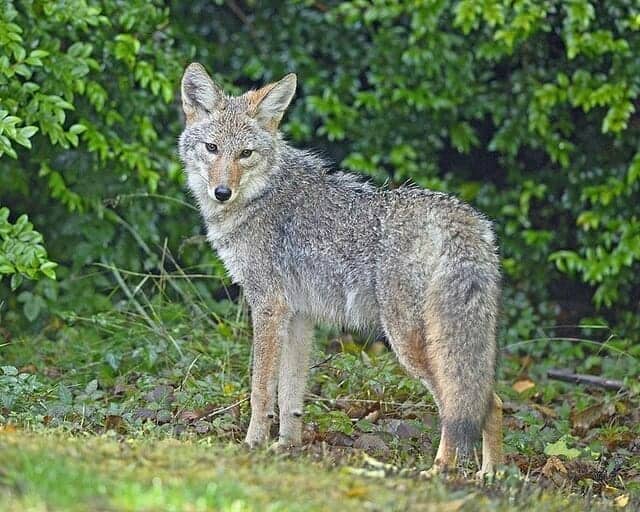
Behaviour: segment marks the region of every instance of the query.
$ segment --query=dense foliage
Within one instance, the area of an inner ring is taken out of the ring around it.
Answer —
[[[92,312],[110,307],[110,293],[118,276],[93,263],[135,271],[159,271],[164,240],[185,266],[206,264],[220,276],[220,267],[205,246],[183,242],[200,231],[197,215],[183,204],[181,171],[175,156],[175,140],[180,129],[177,93],[181,70],[190,60],[201,60],[227,87],[245,88],[297,71],[301,86],[284,130],[295,144],[316,146],[340,164],[396,186],[408,180],[461,195],[495,220],[504,256],[506,331],[510,338],[532,337],[540,326],[584,320],[608,323],[623,335],[638,327],[640,236],[640,125],[636,111],[640,89],[640,10],[636,1],[545,0],[325,2],[176,2],[168,9],[159,2],[85,2],[0,1],[0,204],[11,209],[13,219],[26,212],[44,237],[51,259],[59,263],[57,283],[44,280],[27,288],[54,316],[68,310]],[[8,309],[4,317],[17,321],[22,303],[7,286],[0,293]]]

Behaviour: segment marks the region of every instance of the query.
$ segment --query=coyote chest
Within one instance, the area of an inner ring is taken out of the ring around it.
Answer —
[[[336,227],[331,225],[340,219],[321,219],[319,226],[292,225],[286,218],[243,222],[237,219],[238,226],[230,229],[233,224],[231,219],[207,224],[208,238],[233,281],[242,286],[249,295],[259,295],[265,293],[265,289],[276,288],[283,294],[289,307],[294,311],[323,322],[337,324],[356,329],[377,328],[379,317],[375,286],[375,261],[373,252],[363,255],[358,252],[358,240],[348,240],[342,244],[336,238]],[[330,236],[323,231],[330,228],[335,232]]]

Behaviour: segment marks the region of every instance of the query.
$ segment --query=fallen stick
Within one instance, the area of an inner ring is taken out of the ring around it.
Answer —
[[[572,373],[566,370],[550,369],[547,373],[547,377],[551,379],[578,384],[584,384],[596,386],[617,391],[625,388],[622,381],[608,379],[601,377],[590,375]]]

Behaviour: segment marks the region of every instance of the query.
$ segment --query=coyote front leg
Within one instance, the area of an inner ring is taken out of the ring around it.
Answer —
[[[271,422],[275,415],[275,404],[277,380],[281,348],[289,323],[290,314],[285,304],[273,304],[267,307],[253,308],[253,365],[251,397],[251,418],[245,442],[251,448],[267,442]]]
[[[310,353],[313,335],[313,323],[303,316],[294,316],[290,323],[288,336],[284,343],[281,356],[278,386],[278,397],[280,428],[278,446],[284,447],[301,445],[303,406],[303,401],[308,371]]]

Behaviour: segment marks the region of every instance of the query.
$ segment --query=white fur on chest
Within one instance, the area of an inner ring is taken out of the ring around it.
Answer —
[[[233,236],[234,223],[229,220],[207,225],[207,238],[223,263],[231,279],[236,283],[241,284],[244,276],[242,268],[243,259],[237,247],[231,243],[226,243],[230,236]]]
[[[234,247],[226,246],[217,249],[217,254],[224,264],[225,267],[230,276],[235,283],[241,284],[243,279],[242,261]]]

